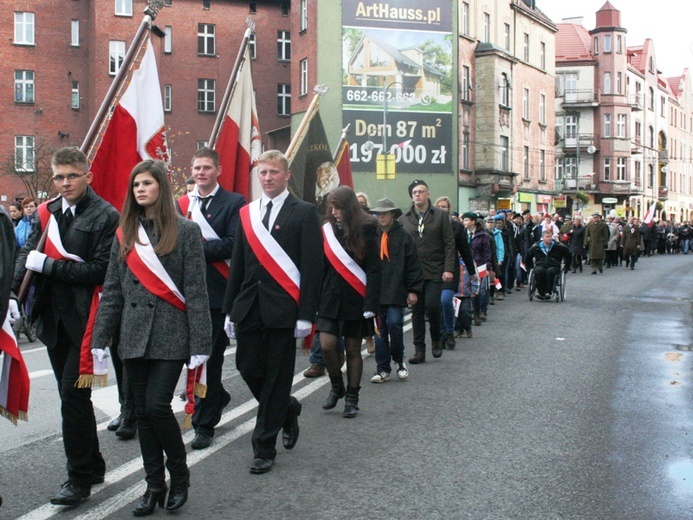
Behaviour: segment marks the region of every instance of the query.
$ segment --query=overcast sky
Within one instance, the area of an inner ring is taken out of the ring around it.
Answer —
[[[687,66],[693,73],[693,0],[610,0],[613,6],[621,12],[621,26],[628,30],[626,41],[628,46],[641,45],[647,37],[653,40],[658,69],[667,77],[679,76]],[[590,31],[595,27],[595,13],[605,4],[606,0],[537,0],[537,6],[556,23],[561,22],[563,18],[579,16],[584,17],[583,25]]]

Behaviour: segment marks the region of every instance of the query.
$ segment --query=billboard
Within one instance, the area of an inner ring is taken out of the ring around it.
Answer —
[[[386,153],[394,155],[397,173],[451,173],[453,169],[452,145],[453,131],[452,117],[454,80],[452,22],[452,2],[444,0],[391,0],[387,2],[368,2],[353,0],[343,0],[342,97],[344,125],[351,124],[350,139],[350,157],[353,172],[375,173],[377,156]]]

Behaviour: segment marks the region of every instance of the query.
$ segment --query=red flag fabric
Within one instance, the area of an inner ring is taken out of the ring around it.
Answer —
[[[16,424],[18,419],[28,421],[28,410],[30,383],[28,371],[7,316],[6,316],[0,332],[0,350],[3,361],[0,370],[0,414]]]
[[[479,278],[479,279],[483,279],[484,277],[488,276],[488,272],[486,264],[481,264],[483,265],[477,266],[477,274]]]
[[[132,74],[129,85],[115,107],[91,165],[93,175],[92,188],[103,198],[120,210],[124,203],[129,176],[135,165],[145,159],[153,159],[162,160],[168,163],[169,157],[164,124],[164,113],[160,86],[156,63],[151,41],[146,40],[139,67]]]
[[[353,188],[353,179],[349,151],[349,143],[345,140],[337,156],[336,166],[339,174],[339,182],[341,186],[347,186]]]
[[[649,208],[643,220],[644,224],[649,224],[653,219],[655,214],[657,201],[656,201],[652,203],[652,204]]]
[[[254,173],[258,157],[262,153],[261,138],[251,74],[251,61],[249,52],[246,48],[243,64],[238,74],[236,87],[231,98],[215,147],[220,159],[221,173],[217,180],[224,189],[243,195],[248,201],[256,199],[262,194],[257,177]]]

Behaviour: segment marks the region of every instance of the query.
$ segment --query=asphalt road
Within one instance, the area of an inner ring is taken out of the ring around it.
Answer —
[[[634,271],[613,267],[602,275],[568,274],[566,302],[528,301],[526,293],[517,292],[491,307],[488,321],[474,330],[474,338],[458,340],[456,349],[410,369],[410,380],[375,385],[368,382],[375,369],[374,358],[366,354],[359,417],[349,420],[341,418],[342,405],[326,413],[320,406],[328,391],[327,377],[307,381],[301,375],[309,360],[298,354],[294,391],[303,404],[300,441],[291,453],[280,447],[274,471],[261,476],[247,472],[252,459],[249,434],[254,424],[255,402],[234,368],[234,347],[228,348],[223,381],[233,396],[210,449],[190,451],[191,432],[186,432],[192,476],[189,502],[176,517],[220,519],[324,519],[383,518],[414,519],[676,519],[693,518],[693,385],[691,379],[693,339],[693,255],[641,259]],[[52,506],[47,502],[65,478],[57,392],[44,347],[20,341],[32,378],[30,421],[14,427],[7,421],[0,421],[0,519],[128,518],[144,488],[138,441],[120,441],[104,427],[118,409],[114,386],[94,391],[102,451],[109,466],[105,484],[93,487],[91,499],[74,509]],[[410,330],[405,337],[408,355],[412,353]],[[173,406],[182,411],[182,402],[176,399]]]

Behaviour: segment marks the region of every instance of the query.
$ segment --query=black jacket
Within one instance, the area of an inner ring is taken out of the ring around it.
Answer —
[[[381,260],[381,279],[380,306],[388,305],[407,306],[407,295],[413,292],[420,296],[423,292],[423,274],[419,257],[414,241],[409,232],[403,229],[400,223],[396,220],[388,233],[388,244],[389,260],[386,258]],[[378,241],[381,237],[383,232],[379,230]]]
[[[540,249],[540,242],[535,243],[529,250],[527,254],[528,268],[531,268],[537,265],[547,268],[551,267],[560,268],[562,259],[564,262],[564,269],[568,269],[572,261],[572,254],[566,246],[554,240],[553,245],[547,255]]]

